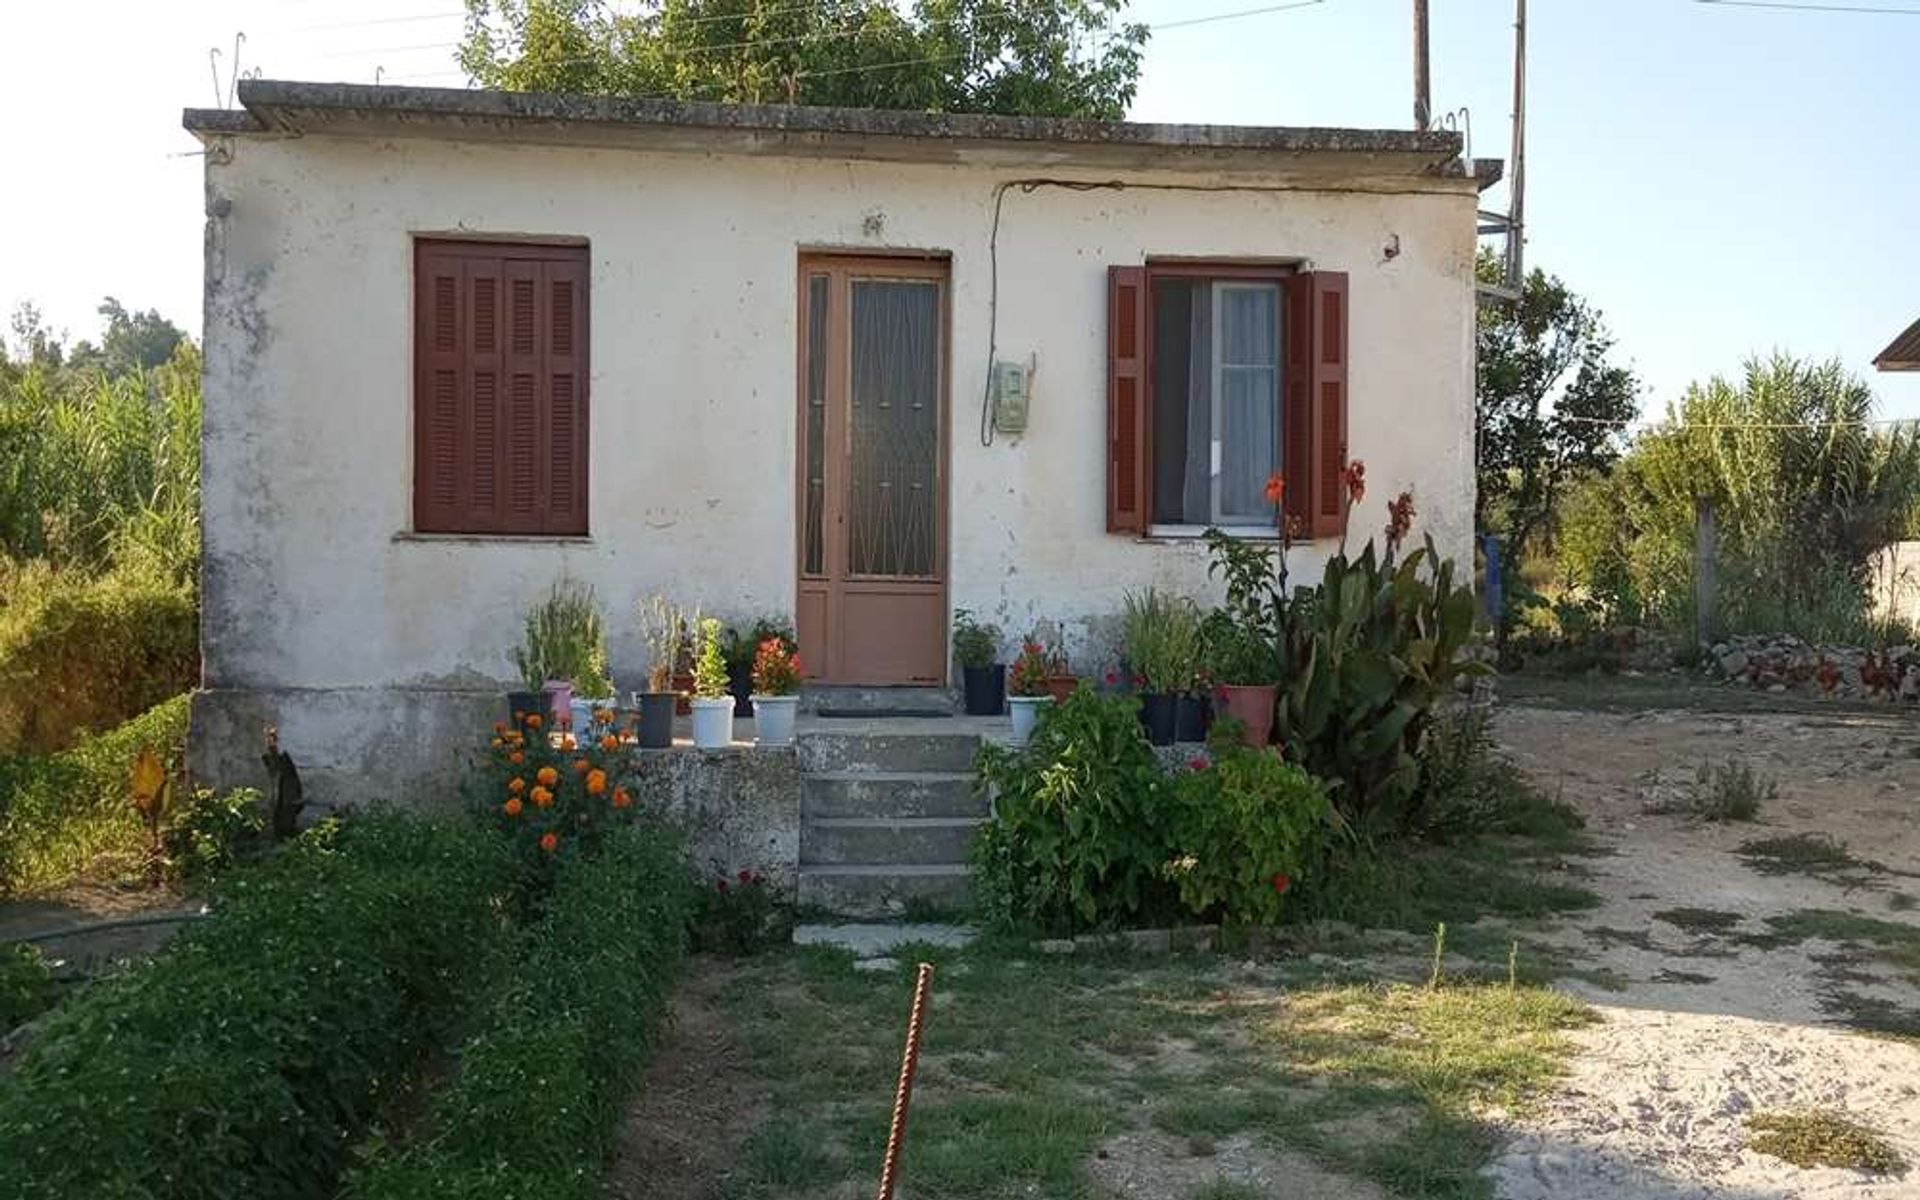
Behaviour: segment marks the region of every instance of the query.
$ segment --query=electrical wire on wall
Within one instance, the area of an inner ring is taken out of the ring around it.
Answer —
[[[1164,191],[1216,193],[1286,194],[1295,193],[1452,196],[1457,192],[1438,188],[1337,188],[1308,185],[1260,184],[1190,184],[1112,180],[1080,180],[1042,177],[1004,180],[993,188],[988,243],[989,282],[987,359],[982,399],[979,437],[981,446],[990,446],[994,443],[993,407],[994,365],[997,358],[997,329],[999,288],[998,265],[998,244],[1007,192],[1016,188],[1026,195],[1047,187],[1073,192],[1114,191]],[[1301,256],[1302,266],[1311,266],[1311,259]]]

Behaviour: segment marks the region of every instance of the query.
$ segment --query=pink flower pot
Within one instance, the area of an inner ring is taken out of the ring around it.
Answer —
[[[1220,689],[1226,714],[1239,720],[1244,724],[1243,743],[1252,747],[1266,746],[1271,738],[1278,685],[1223,685]]]

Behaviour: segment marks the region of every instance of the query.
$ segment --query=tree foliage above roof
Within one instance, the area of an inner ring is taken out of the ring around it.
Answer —
[[[602,94],[744,103],[772,103],[1119,120],[1135,92],[1147,27],[1117,19],[1124,0],[914,0],[910,7],[883,0],[642,0],[636,7],[603,0],[468,0],[467,32],[459,54],[461,65],[483,86],[512,90]]]

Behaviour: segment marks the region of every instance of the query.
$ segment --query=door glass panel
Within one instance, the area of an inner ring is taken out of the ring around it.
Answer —
[[[1277,285],[1216,283],[1214,288],[1215,316],[1213,335],[1215,423],[1220,445],[1215,518],[1222,520],[1270,521],[1273,511],[1264,494],[1266,480],[1277,469],[1279,438],[1279,298]]]
[[[936,477],[939,448],[939,285],[934,281],[855,279],[850,283],[850,376],[846,529],[849,573],[856,575],[922,577],[935,575]]]
[[[829,276],[813,275],[808,278],[805,431],[804,435],[805,477],[803,544],[803,574],[824,575],[824,538],[826,381],[828,361],[827,330],[828,326]]]

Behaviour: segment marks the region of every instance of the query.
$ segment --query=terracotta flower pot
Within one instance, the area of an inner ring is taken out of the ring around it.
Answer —
[[[1271,736],[1278,685],[1223,685],[1220,690],[1226,714],[1244,722],[1243,743],[1253,748],[1267,745]]]
[[[1048,676],[1047,681],[1048,694],[1057,702],[1064,702],[1072,696],[1079,683],[1078,677],[1070,674]]]

